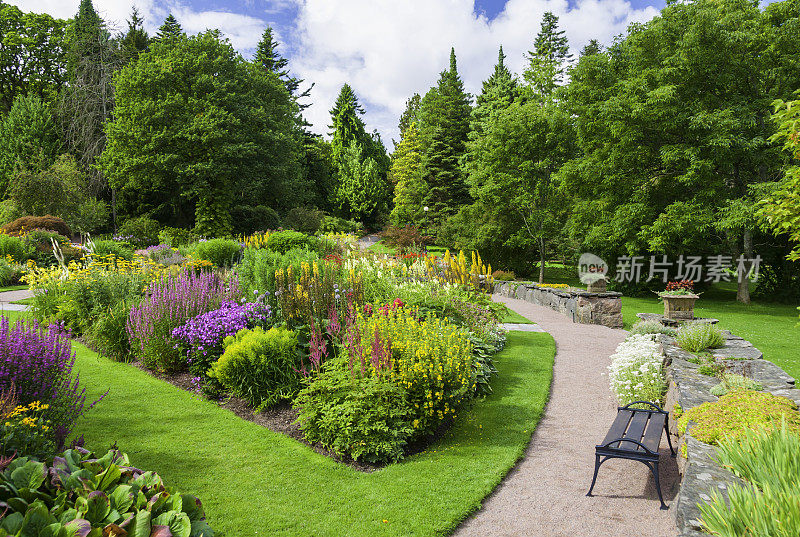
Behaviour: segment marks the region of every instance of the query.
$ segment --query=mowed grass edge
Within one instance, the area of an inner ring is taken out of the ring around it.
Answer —
[[[446,535],[475,510],[523,455],[549,396],[555,345],[548,333],[510,332],[505,349],[495,357],[500,374],[493,383],[495,393],[463,413],[447,434],[424,452],[371,474],[361,473],[318,454],[305,445],[241,419],[230,412],[156,378],[128,364],[112,362],[77,344],[76,370],[92,401],[108,390],[106,398],[77,424],[76,431],[85,435],[87,449],[105,451],[113,442],[130,455],[133,465],[158,472],[172,486],[202,499],[210,523],[222,536],[233,537],[256,535],[413,536]]]

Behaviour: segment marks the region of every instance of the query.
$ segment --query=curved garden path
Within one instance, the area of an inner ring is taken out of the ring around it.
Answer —
[[[576,324],[555,311],[523,301],[496,296],[492,297],[536,323],[552,335],[556,342],[556,353],[551,394],[544,416],[536,429],[524,458],[485,501],[482,508],[457,529],[455,536],[610,537],[633,535],[640,537],[674,537],[676,533],[672,510],[660,511],[653,478],[648,468],[639,462],[614,459],[605,462],[601,468],[592,497],[585,496],[591,481],[594,465],[594,446],[602,440],[616,414],[616,403],[609,389],[607,371],[610,356],[628,333],[601,326]],[[663,437],[660,480],[666,503],[670,504],[677,491],[677,468]]]
[[[12,302],[32,297],[34,295],[30,290],[25,289],[21,290],[9,291],[0,292],[0,310],[11,311],[25,311],[29,309],[27,305],[14,304],[10,303]]]

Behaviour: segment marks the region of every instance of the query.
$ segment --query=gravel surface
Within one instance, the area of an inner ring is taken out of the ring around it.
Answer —
[[[33,297],[33,294],[30,290],[25,289],[21,290],[0,292],[0,310],[13,311],[27,311],[30,307],[26,305],[11,304],[11,302]]]
[[[553,310],[522,301],[494,295],[494,299],[535,322],[554,337],[557,347],[551,396],[544,415],[535,432],[524,458],[484,503],[482,508],[457,529],[455,536],[614,537],[633,535],[640,537],[671,537],[677,534],[672,510],[660,511],[653,477],[645,465],[635,461],[612,459],[602,464],[592,497],[586,497],[594,467],[594,446],[602,440],[615,417],[617,404],[609,389],[607,371],[610,356],[628,332],[597,325],[576,324]],[[676,460],[670,457],[666,438],[662,438],[660,479],[665,500],[669,505],[679,488]]]

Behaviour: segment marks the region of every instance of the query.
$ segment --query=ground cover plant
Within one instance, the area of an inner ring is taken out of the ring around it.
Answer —
[[[736,439],[743,437],[749,430],[771,430],[785,426],[792,432],[800,432],[800,414],[797,406],[792,400],[765,392],[740,389],[731,391],[714,402],[707,402],[685,411],[678,421],[678,429],[680,436],[685,433],[691,422],[691,435],[704,443],[717,444],[725,438]]]
[[[68,450],[47,462],[42,462],[23,456],[3,462],[0,475],[0,497],[7,507],[0,525],[0,535],[8,536],[15,535],[61,536],[78,535],[168,535],[176,537],[214,537],[214,532],[206,522],[202,504],[198,498],[166,487],[158,474],[132,467],[127,455],[113,449],[99,457],[88,451],[79,448]]]

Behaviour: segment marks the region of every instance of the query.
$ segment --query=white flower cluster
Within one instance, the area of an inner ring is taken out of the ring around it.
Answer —
[[[662,367],[662,357],[659,344],[655,342],[655,336],[647,333],[642,335],[631,335],[617,347],[615,354],[611,356],[612,361],[609,370],[610,386],[621,406],[639,400],[658,403],[664,394],[665,382]]]

